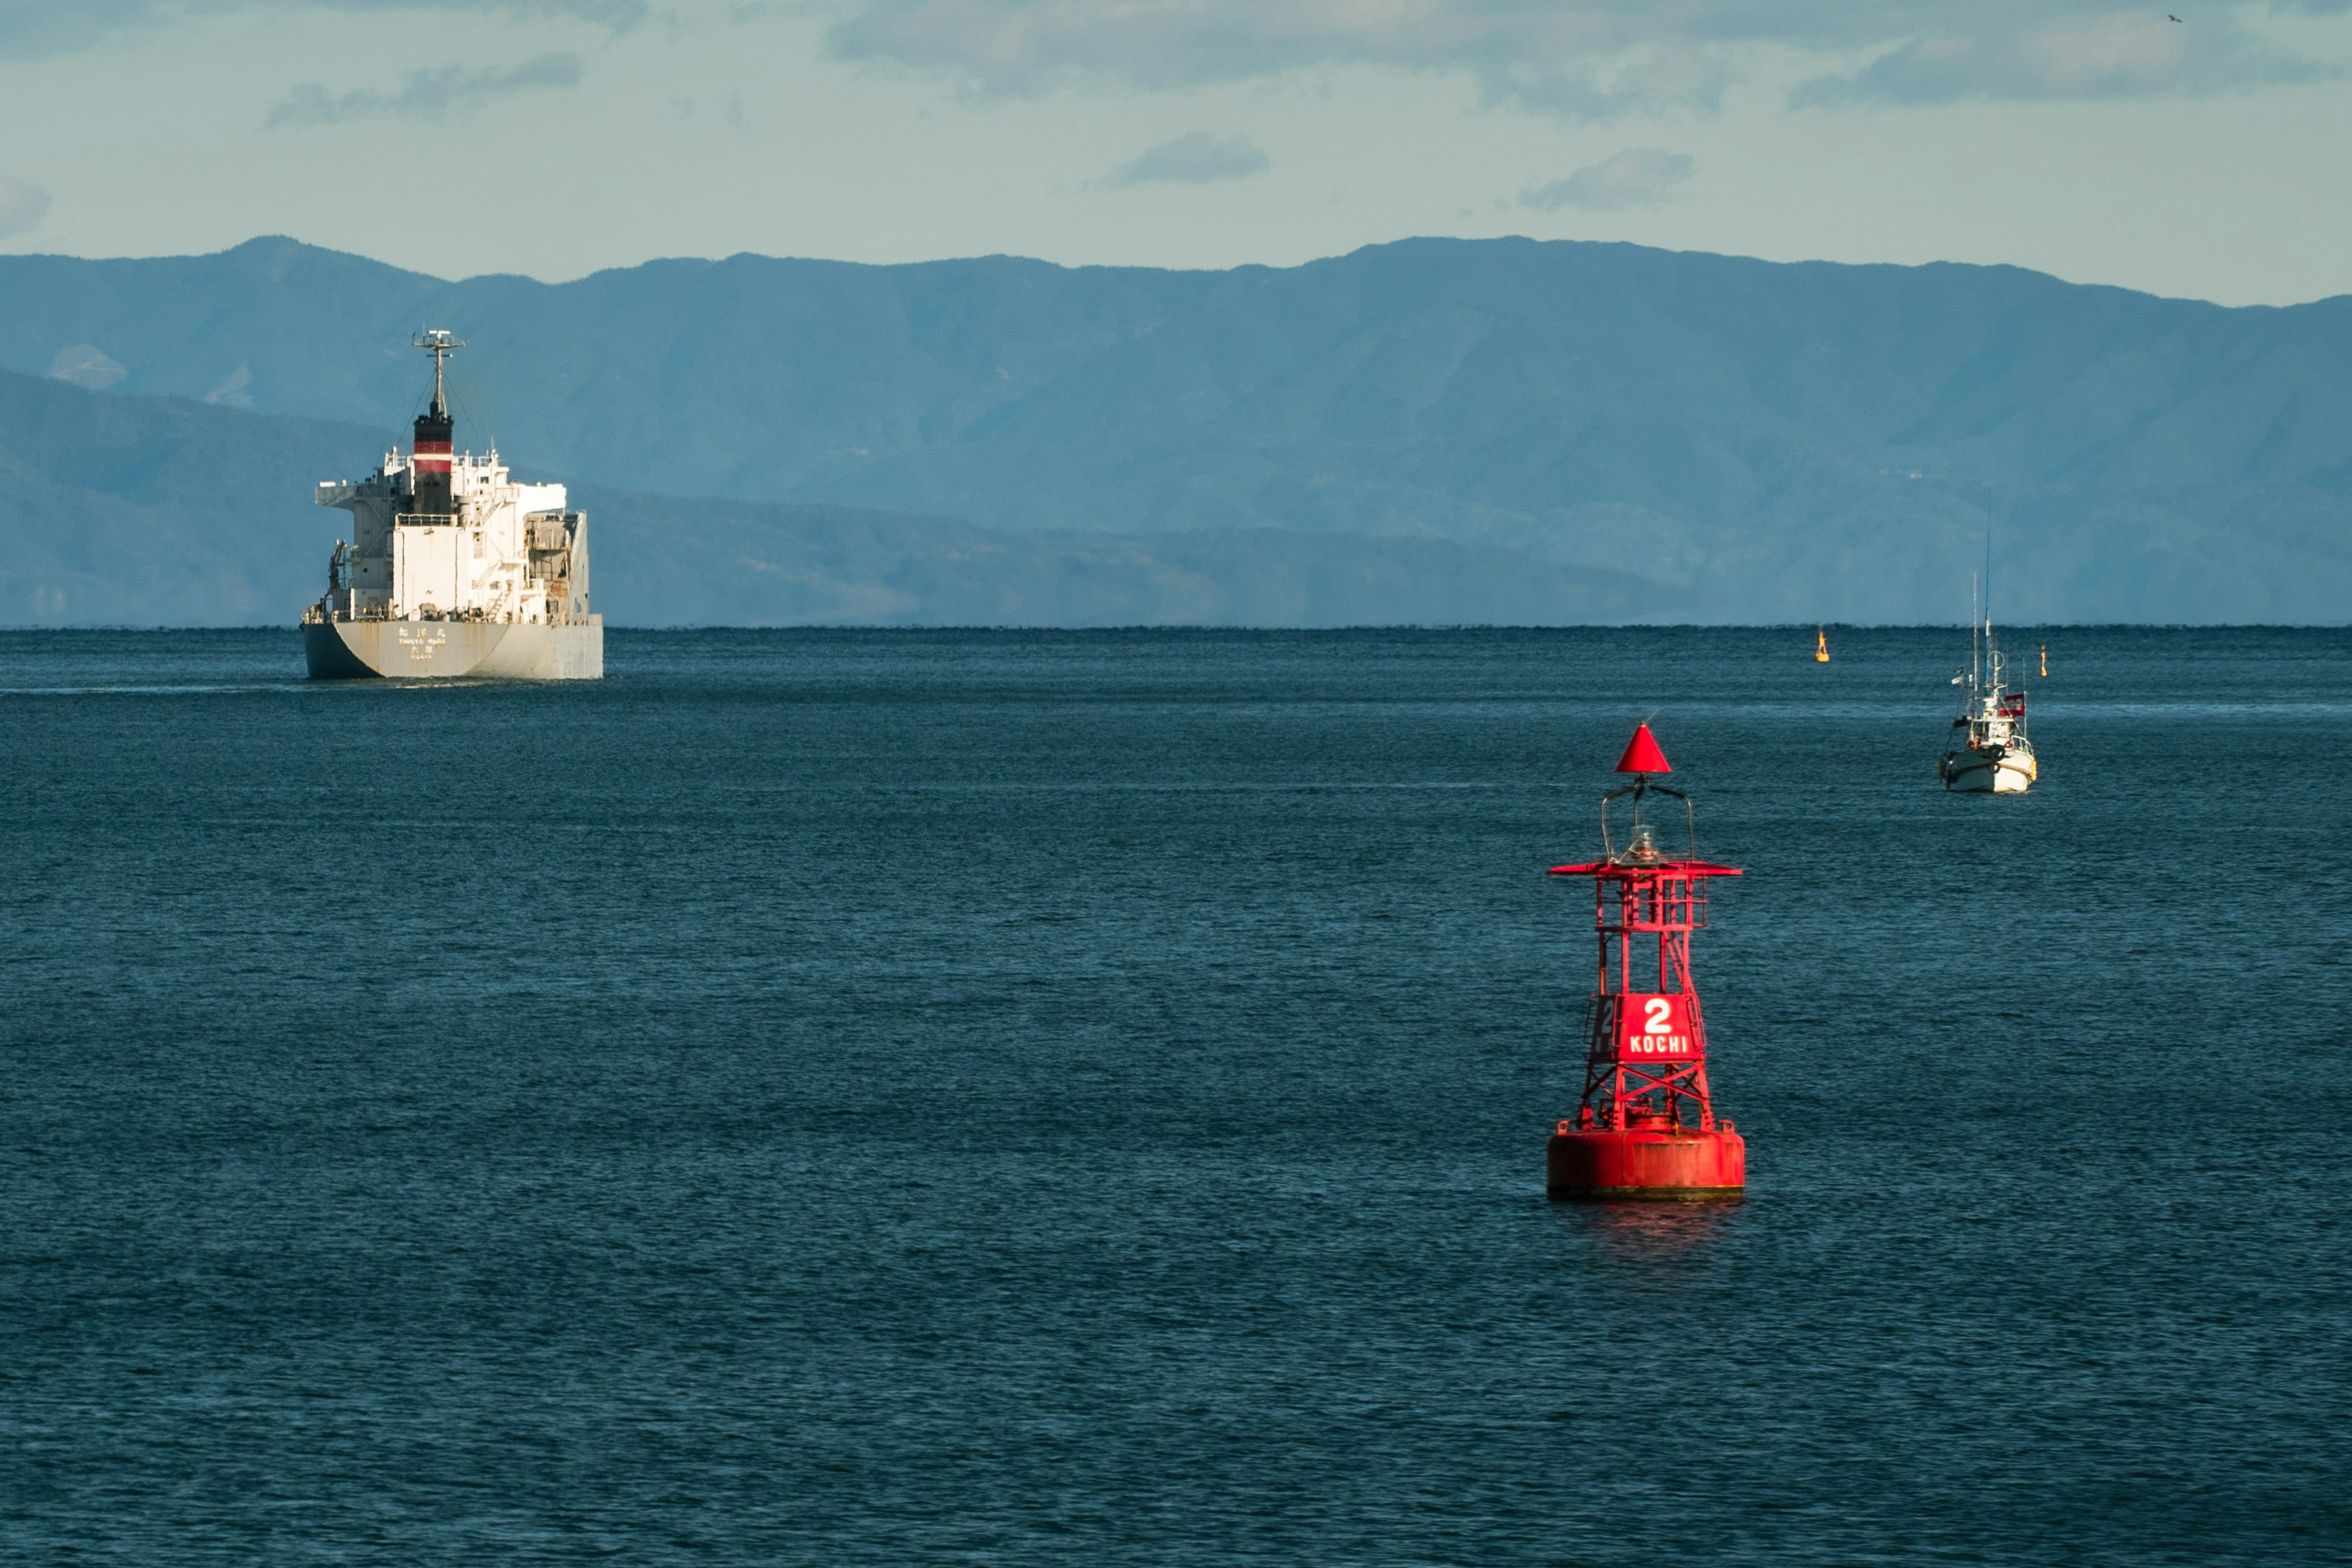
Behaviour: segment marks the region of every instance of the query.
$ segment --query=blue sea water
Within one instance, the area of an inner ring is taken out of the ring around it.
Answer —
[[[2027,798],[1951,797],[1934,780],[1964,633],[1842,630],[1821,668],[1808,629],[1344,633],[614,632],[605,682],[557,687],[304,683],[293,634],[0,634],[0,1557],[17,1563],[2308,1563],[2352,1559],[2347,942],[2352,925],[2352,633],[2055,629],[2032,692],[2043,781]],[[1710,1206],[1548,1203],[1543,1140],[1574,1101],[1591,894],[1542,870],[1596,847],[1595,802],[1631,722],[1651,710],[1708,855],[1745,867],[1696,944],[1720,1106],[1749,1139],[1749,1195]]]

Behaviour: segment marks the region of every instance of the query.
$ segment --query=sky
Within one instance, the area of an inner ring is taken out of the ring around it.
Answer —
[[[660,257],[754,252],[882,263],[1007,252],[1074,265],[1283,266],[1414,235],[1601,239],[1792,260],[2007,263],[2174,296],[2284,305],[2352,290],[2352,0],[2141,6],[2100,0],[0,0],[0,252],[135,256],[209,252],[276,233],[447,278],[508,271],[555,281]]]

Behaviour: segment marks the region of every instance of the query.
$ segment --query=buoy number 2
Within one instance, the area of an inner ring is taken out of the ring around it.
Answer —
[[[1675,994],[1636,994],[1626,996],[1620,1050],[1626,1057],[1676,1059],[1697,1059],[1686,1018],[1678,1016],[1687,1012],[1687,999]]]

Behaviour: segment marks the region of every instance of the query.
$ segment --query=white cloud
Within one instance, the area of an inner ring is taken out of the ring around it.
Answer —
[[[40,225],[51,204],[50,195],[39,186],[19,179],[0,175],[0,240],[31,232]]]
[[[1696,166],[1692,156],[1653,148],[1628,148],[1601,162],[1577,169],[1570,176],[1523,192],[1517,199],[1520,206],[1548,212],[1569,206],[1591,211],[1617,211],[1656,204],[1665,199],[1673,187],[1690,180]]]
[[[1266,153],[1248,137],[1240,135],[1221,138],[1197,131],[1150,149],[1097,183],[1103,188],[1123,188],[1150,183],[1204,184],[1244,177],[1266,171],[1271,165]]]
[[[849,9],[828,31],[828,47],[838,58],[951,76],[973,94],[1034,96],[1087,80],[1158,89],[1258,79],[1301,68],[1358,65],[1467,74],[1488,100],[1581,120],[1671,109],[1714,110],[1759,49],[1771,47],[1818,59],[1830,69],[1801,95],[1803,101],[1942,102],[1957,97],[2034,98],[2205,93],[2309,79],[2333,69],[2264,44],[2229,12],[2178,26],[2116,0],[837,0]],[[2268,14],[2339,15],[2352,0],[2269,0]]]
[[[270,109],[265,121],[267,126],[336,124],[349,121],[388,118],[442,121],[453,110],[467,112],[496,98],[537,89],[577,87],[583,75],[579,57],[569,53],[550,53],[511,68],[472,70],[454,65],[409,71],[399,92],[388,95],[367,88],[331,96],[321,84],[303,84]]]
[[[1819,76],[1791,95],[1796,106],[1853,102],[1925,104],[1979,99],[2032,101],[2211,93],[2258,86],[2318,79],[2336,74],[2335,67],[2277,52],[2224,21],[2219,26],[2171,22],[2168,14],[2110,14],[2053,19],[2042,26],[1993,34],[1943,33],[1906,40],[1858,70]]]
[[[34,58],[72,53],[122,37],[160,30],[195,17],[310,12],[371,14],[428,11],[524,18],[561,17],[584,21],[622,32],[644,21],[649,13],[648,0],[0,0],[0,57]]]

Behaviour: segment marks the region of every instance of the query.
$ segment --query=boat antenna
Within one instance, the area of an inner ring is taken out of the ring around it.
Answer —
[[[412,345],[425,350],[434,355],[436,379],[431,415],[436,419],[446,418],[447,415],[444,388],[444,362],[448,353],[468,345],[446,330],[422,331],[412,339]]]
[[[1983,609],[1987,668],[1986,681],[1988,686],[1998,689],[2001,679],[2000,658],[1994,640],[1993,625],[1990,605],[1990,586],[1992,572],[1994,521],[1989,510],[1986,514],[1984,579],[1985,583]]]
[[[1984,590],[1983,613],[1989,637],[1991,620],[1990,606],[1990,587],[1993,545],[1993,521],[1988,511],[1985,533]]]

